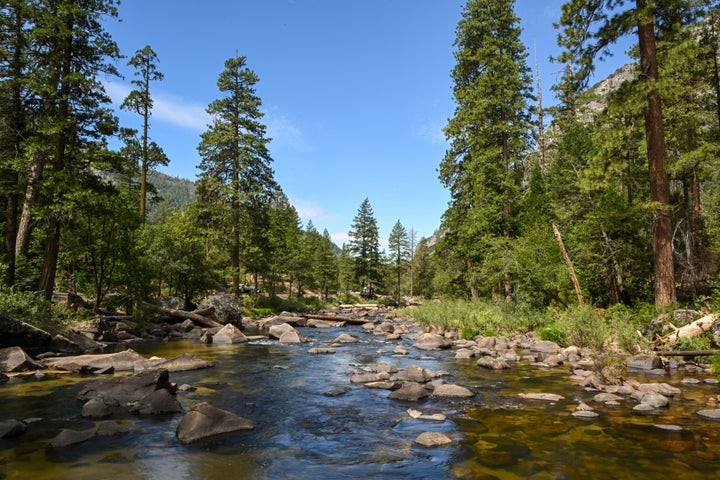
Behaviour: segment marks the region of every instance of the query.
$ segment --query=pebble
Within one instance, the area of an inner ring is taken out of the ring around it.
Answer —
[[[701,381],[696,378],[688,377],[682,379],[681,383],[686,384],[699,384],[700,382]]]
[[[574,417],[581,418],[594,418],[599,416],[599,414],[593,411],[590,411],[578,410],[570,414]]]

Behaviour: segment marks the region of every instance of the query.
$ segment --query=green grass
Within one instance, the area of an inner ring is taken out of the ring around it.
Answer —
[[[547,317],[545,313],[531,310],[522,306],[503,304],[495,304],[451,299],[426,303],[421,306],[397,310],[398,315],[411,317],[421,325],[432,325],[450,329],[457,329],[463,336],[471,338],[478,334],[487,335],[508,334],[516,332],[528,332],[547,323]]]

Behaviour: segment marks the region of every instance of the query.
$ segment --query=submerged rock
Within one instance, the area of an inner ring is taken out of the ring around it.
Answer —
[[[457,385],[451,384],[444,384],[436,387],[433,392],[433,396],[438,397],[457,397],[466,398],[473,397],[474,393],[465,387]]]
[[[561,395],[549,393],[521,393],[517,395],[524,399],[533,400],[555,402],[566,399]]]
[[[27,429],[27,425],[25,422],[14,419],[0,421],[0,438],[10,438],[18,436],[23,434]]]
[[[93,437],[93,432],[82,432],[70,429],[63,429],[51,442],[50,446],[54,448],[60,448],[82,443]]]

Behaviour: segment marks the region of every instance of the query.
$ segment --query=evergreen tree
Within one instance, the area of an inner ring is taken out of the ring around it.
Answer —
[[[354,260],[355,270],[355,280],[359,283],[362,294],[373,297],[381,275],[380,268],[381,264],[379,244],[379,234],[376,220],[368,197],[362,203],[354,219],[349,233],[350,239],[349,249]]]
[[[508,241],[515,233],[514,217],[519,196],[517,192],[522,178],[522,165],[531,130],[528,102],[531,98],[531,74],[525,62],[527,54],[520,40],[521,31],[512,0],[470,0],[466,5],[456,31],[456,64],[452,72],[456,109],[444,132],[451,145],[440,165],[440,180],[450,191],[451,201],[443,217],[443,228],[447,230],[442,246],[448,259],[455,258],[458,272],[473,298],[477,298],[479,286],[489,293],[499,281],[503,286],[505,297],[509,300],[512,290],[508,271],[501,272],[502,278],[494,278],[482,264],[490,259],[487,254],[490,250],[506,251]]]
[[[336,288],[338,283],[338,270],[337,259],[334,250],[334,246],[327,229],[325,229],[315,252],[314,265],[314,274],[322,296],[325,300],[329,300],[329,294],[330,290]]]
[[[20,235],[28,236],[28,227],[31,208],[40,200],[45,228],[43,263],[40,276],[40,288],[49,300],[53,291],[60,247],[62,222],[73,208],[73,190],[82,188],[82,182],[94,174],[89,167],[108,156],[103,147],[105,138],[115,133],[116,120],[108,109],[102,106],[110,103],[99,78],[100,74],[117,75],[113,62],[119,57],[118,47],[101,25],[105,17],[117,17],[115,0],[92,0],[81,2],[66,0],[43,0],[34,3],[30,39],[36,49],[26,84],[36,110],[34,128],[37,136],[27,141],[33,157],[30,177],[27,183],[26,202],[18,231],[18,244],[26,244],[27,238],[20,242]]]
[[[160,147],[153,142],[149,145],[149,119],[152,113],[153,100],[150,94],[150,82],[162,80],[164,75],[157,70],[158,59],[156,54],[148,44],[142,49],[138,50],[128,63],[128,65],[136,68],[135,75],[137,79],[131,81],[138,88],[131,91],[119,107],[135,112],[143,118],[143,129],[141,138],[140,153],[140,216],[143,222],[146,216],[147,181],[148,170],[158,165],[167,165],[169,161]]]
[[[231,267],[232,286],[235,291],[240,283],[241,254],[244,253],[244,264],[254,275],[257,284],[257,274],[267,270],[269,263],[269,204],[276,186],[270,165],[272,161],[267,147],[266,128],[260,121],[263,116],[260,98],[256,95],[254,87],[258,80],[257,75],[246,67],[246,57],[236,56],[225,61],[225,70],[219,75],[218,86],[223,96],[209,104],[207,111],[215,120],[202,135],[198,150],[201,157],[198,194],[208,207],[216,209],[221,205],[227,207],[227,213],[222,220],[229,237],[229,251]]]
[[[396,286],[396,299],[398,303],[400,302],[401,288],[401,278],[402,272],[406,265],[410,257],[410,240],[407,232],[398,219],[393,227],[389,236],[388,242],[390,253],[390,261],[397,277]]]
[[[622,36],[632,33],[637,34],[640,59],[640,79],[645,99],[644,122],[650,193],[653,219],[652,232],[655,302],[659,308],[676,302],[674,265],[672,249],[672,225],[669,182],[666,166],[666,146],[660,90],[657,40],[677,27],[695,19],[701,2],[690,0],[667,0],[660,2],[636,0],[633,7],[611,0],[572,0],[564,4],[560,24],[564,28],[558,40],[567,52],[559,59],[564,62],[574,62],[571,66],[576,73],[574,85],[578,89],[586,86],[589,75],[593,70],[595,58],[610,54],[609,46]]]

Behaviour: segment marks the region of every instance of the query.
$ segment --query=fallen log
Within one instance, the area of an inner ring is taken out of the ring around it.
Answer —
[[[678,350],[668,351],[661,351],[655,352],[660,356],[682,356],[686,357],[705,356],[711,356],[720,353],[720,350],[716,349],[717,350],[688,350],[682,351]]]
[[[669,334],[661,337],[654,341],[652,345],[655,348],[661,345],[672,345],[676,343],[679,338],[693,338],[704,334],[709,331],[712,326],[718,319],[718,314],[709,314],[689,324],[678,328],[674,326],[675,330]]]
[[[350,323],[359,324],[372,323],[372,321],[367,319],[361,318],[354,318],[341,316],[331,315],[309,314],[302,314],[302,318],[318,320],[346,322]]]
[[[211,328],[219,327],[223,327],[223,325],[214,319],[215,315],[215,307],[209,307],[201,310],[188,311],[173,309],[161,309],[160,313],[173,317],[185,319],[189,319],[200,326]]]
[[[376,309],[383,308],[383,306],[378,304],[342,304],[338,305],[339,310],[340,309]]]

